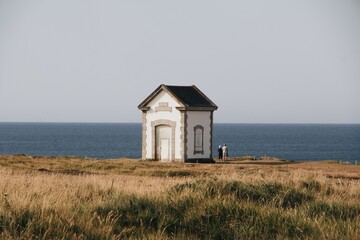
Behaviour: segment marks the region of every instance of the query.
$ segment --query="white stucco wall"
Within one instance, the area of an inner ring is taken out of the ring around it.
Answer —
[[[181,152],[181,140],[180,136],[181,118],[180,112],[175,108],[181,106],[167,93],[162,91],[146,106],[150,107],[146,114],[146,153],[145,157],[148,159],[151,159],[153,154],[152,151],[152,127],[151,122],[158,120],[168,120],[176,122],[175,133],[175,159],[181,159],[180,150]],[[156,112],[154,107],[158,107],[160,102],[164,102],[168,103],[168,107],[172,108],[172,112],[166,111],[160,111]]]
[[[187,134],[188,132],[187,139],[187,155],[188,159],[195,158],[210,158],[211,154],[211,140],[210,136],[211,132],[211,112],[209,111],[190,111],[188,112],[187,113],[188,117],[187,122]],[[204,154],[202,154],[198,153],[194,154],[194,127],[198,125],[201,125],[204,129],[203,141],[204,145]]]

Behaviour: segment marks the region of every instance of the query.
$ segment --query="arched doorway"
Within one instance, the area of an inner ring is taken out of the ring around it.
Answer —
[[[155,131],[155,157],[157,160],[164,161],[171,161],[172,152],[172,127],[167,125],[157,125]]]
[[[164,119],[160,119],[151,122],[152,134],[151,132],[152,138],[152,159],[163,161],[175,161],[175,132],[176,122]]]

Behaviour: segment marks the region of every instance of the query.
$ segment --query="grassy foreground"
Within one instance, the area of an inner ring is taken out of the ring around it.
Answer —
[[[313,162],[295,163],[273,160],[248,161],[243,160],[212,164],[191,164],[150,162],[126,159],[104,160],[73,158],[54,158],[23,156],[0,156],[0,239],[360,239],[360,166]]]

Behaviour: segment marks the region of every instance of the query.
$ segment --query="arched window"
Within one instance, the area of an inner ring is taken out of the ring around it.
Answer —
[[[198,125],[194,127],[194,154],[202,154],[204,153],[203,142],[204,128],[200,125]]]

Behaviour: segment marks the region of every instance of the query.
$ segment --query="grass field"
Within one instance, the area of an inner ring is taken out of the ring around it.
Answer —
[[[297,163],[272,159],[253,161],[240,158],[213,164],[162,163],[128,159],[101,160],[66,157],[35,157],[18,155],[16,156],[0,156],[0,239],[360,239],[360,166],[340,164],[330,161]]]

